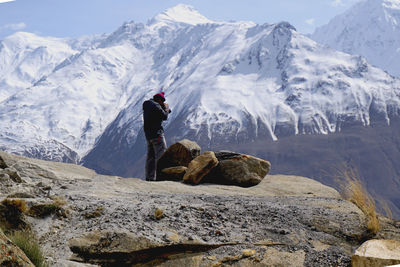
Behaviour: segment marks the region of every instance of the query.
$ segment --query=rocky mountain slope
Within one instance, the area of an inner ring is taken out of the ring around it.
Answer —
[[[365,0],[359,2],[346,12],[332,19],[328,24],[316,29],[311,38],[321,43],[326,44],[337,50],[352,54],[364,56],[370,63],[381,68],[386,71],[395,76],[400,77],[400,2],[397,0]]]
[[[325,134],[339,131],[348,125],[356,124],[369,125],[373,119],[390,123],[391,117],[398,116],[399,98],[399,81],[380,70],[369,65],[363,58],[336,52],[320,45],[300,34],[288,23],[257,25],[246,23],[207,23],[194,25],[171,24],[171,19],[166,22],[155,20],[137,32],[147,32],[160,26],[163,31],[151,32],[154,39],[163,36],[164,47],[171,47],[166,52],[164,48],[154,54],[160,59],[152,65],[156,73],[166,73],[160,77],[157,88],[164,88],[167,94],[167,99],[174,111],[166,123],[166,134],[170,144],[185,137],[196,141],[203,147],[209,149],[219,145],[243,143],[259,140],[278,140],[283,137],[299,134]],[[120,112],[103,133],[94,147],[84,158],[84,164],[105,173],[114,173],[125,176],[137,175],[134,164],[139,161],[145,147],[142,130],[141,103],[145,98],[151,96],[150,92],[145,96],[139,97]],[[112,39],[121,40],[133,31],[134,24],[115,34]],[[176,25],[187,29],[177,31]],[[171,32],[168,36],[164,33],[167,29]]]
[[[68,144],[57,136],[57,131],[68,131],[60,129],[60,120],[69,120],[60,118],[60,116],[67,116],[74,109],[70,106],[66,109],[69,97],[75,97],[64,89],[52,87],[48,90],[43,90],[37,85],[45,81],[60,69],[71,63],[79,54],[93,46],[103,38],[102,36],[83,37],[75,39],[42,37],[29,33],[19,32],[0,41],[0,101],[2,105],[2,133],[0,137],[0,147],[11,152],[46,159],[69,162],[75,162],[80,161],[77,152],[67,147]],[[61,83],[68,83],[64,79]],[[87,124],[90,125],[90,121],[86,120]],[[71,79],[77,78],[70,75]],[[80,136],[83,141],[85,136]],[[57,109],[60,113],[56,114]]]
[[[248,188],[207,184],[192,186],[176,182],[147,182],[140,180],[98,175],[93,171],[76,165],[35,160],[0,152],[1,162],[0,196],[2,200],[6,197],[26,202],[29,209],[22,216],[22,221],[28,224],[37,236],[51,266],[117,266],[131,266],[135,264],[139,266],[241,266],[333,266],[349,266],[350,258],[355,249],[367,238],[378,238],[400,240],[399,222],[381,218],[381,230],[375,237],[368,233],[365,222],[366,217],[355,205],[342,199],[337,191],[308,178],[295,176],[269,175],[259,185]],[[13,172],[19,175],[4,175]]]

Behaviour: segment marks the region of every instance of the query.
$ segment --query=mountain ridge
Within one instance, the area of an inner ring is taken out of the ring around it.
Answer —
[[[210,20],[202,15],[192,6],[184,4],[179,4],[157,15],[148,22],[148,26],[159,24],[163,25],[171,23],[173,24],[177,23],[181,23],[193,25],[209,23],[215,23],[214,21]]]
[[[399,47],[400,41],[400,13],[399,2],[396,0],[366,0],[358,3],[344,13],[335,17],[327,24],[316,29],[311,38],[321,43],[326,44],[335,49],[351,54],[356,54],[364,56],[371,63],[387,71],[392,75],[399,77],[400,75],[398,62],[400,58],[400,51]]]

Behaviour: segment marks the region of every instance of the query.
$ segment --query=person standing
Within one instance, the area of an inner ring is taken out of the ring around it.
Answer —
[[[165,101],[165,93],[161,92],[154,95],[152,99],[146,100],[143,104],[143,110],[144,130],[147,142],[147,154],[145,170],[146,172],[146,181],[156,181],[156,165],[158,160],[166,150],[167,147],[164,135],[164,130],[162,126],[162,122],[168,118],[168,114],[171,113],[169,106]]]

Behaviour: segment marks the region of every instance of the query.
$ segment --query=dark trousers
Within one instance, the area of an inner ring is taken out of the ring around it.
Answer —
[[[162,135],[158,138],[147,140],[147,148],[146,171],[146,181],[156,181],[156,172],[157,162],[158,160],[166,150],[167,147],[164,135]]]

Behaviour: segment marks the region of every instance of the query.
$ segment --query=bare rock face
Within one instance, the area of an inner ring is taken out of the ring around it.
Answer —
[[[213,171],[205,180],[208,182],[222,184],[235,185],[244,187],[248,187],[253,186],[258,184],[262,181],[269,171],[271,167],[269,162],[252,156],[226,151],[215,152],[215,154],[219,162],[218,166]]]
[[[168,261],[167,266],[200,266],[203,256],[196,255],[193,257],[193,251],[201,252],[222,246],[222,244],[209,244],[196,240],[180,240],[179,235],[165,235],[166,242],[161,242],[153,241],[147,237],[136,235],[132,233],[123,232],[101,231],[95,231],[78,238],[72,239],[68,242],[71,250],[74,252],[73,259],[77,261],[89,262],[93,264],[100,264],[103,266],[132,266],[139,263],[147,263],[147,266],[163,266],[163,262]],[[169,258],[169,255],[180,255],[181,259],[177,261],[174,257]]]
[[[195,158],[200,155],[201,148],[197,143],[186,139],[184,139],[170,146],[157,162],[157,180],[169,180],[169,176],[162,172],[163,169],[173,167],[179,166],[183,166],[188,167],[189,163]]]
[[[0,229],[0,266],[4,266],[27,267],[35,267],[35,266],[18,246],[17,246],[8,239]]]
[[[6,168],[2,170],[0,170],[0,174],[6,175],[14,182],[18,183],[22,183],[23,181],[20,176],[18,172],[13,168]]]
[[[129,263],[140,262],[141,258],[145,261],[151,259],[151,250],[161,246],[159,243],[152,241],[146,237],[136,236],[133,234],[129,233],[107,232],[95,231],[78,238],[72,239],[69,242],[70,249],[75,253],[76,260],[88,261],[92,263],[97,263],[99,262],[112,266],[128,265]],[[147,250],[148,255],[144,256]],[[122,258],[124,262],[120,262]]]
[[[364,243],[358,248],[353,256],[351,262],[353,267],[362,267],[366,266],[371,267],[376,267],[393,265],[400,264],[400,242],[393,240],[369,240]]]
[[[272,248],[268,248],[266,253],[262,262],[268,266],[283,266],[302,267],[304,266],[305,258],[305,252],[301,250],[294,252],[288,253],[290,252],[284,252],[277,250],[279,249]]]
[[[183,179],[185,183],[199,184],[204,176],[208,174],[211,170],[217,166],[218,162],[217,158],[215,156],[214,152],[204,152],[204,153],[197,157],[189,163],[189,165],[185,175]]]
[[[352,203],[341,198],[336,190],[308,178],[283,175],[268,175],[257,185],[248,188],[216,184],[203,184],[192,186],[180,182],[166,181],[153,183],[133,178],[129,179],[113,176],[104,176],[77,165],[48,162],[21,157],[0,152],[6,164],[16,169],[25,183],[18,183],[11,180],[0,180],[0,202],[9,197],[7,203],[17,207],[21,200],[14,201],[13,197],[24,197],[28,208],[45,203],[58,205],[65,215],[60,217],[58,211],[45,216],[30,216],[26,211],[20,214],[38,238],[50,266],[70,267],[81,266],[181,266],[195,267],[210,266],[238,266],[242,267],[265,266],[328,266],[349,267],[354,247],[360,246],[369,235],[366,225],[366,216]],[[381,222],[381,230],[376,238],[400,241],[400,223],[388,219]]]

